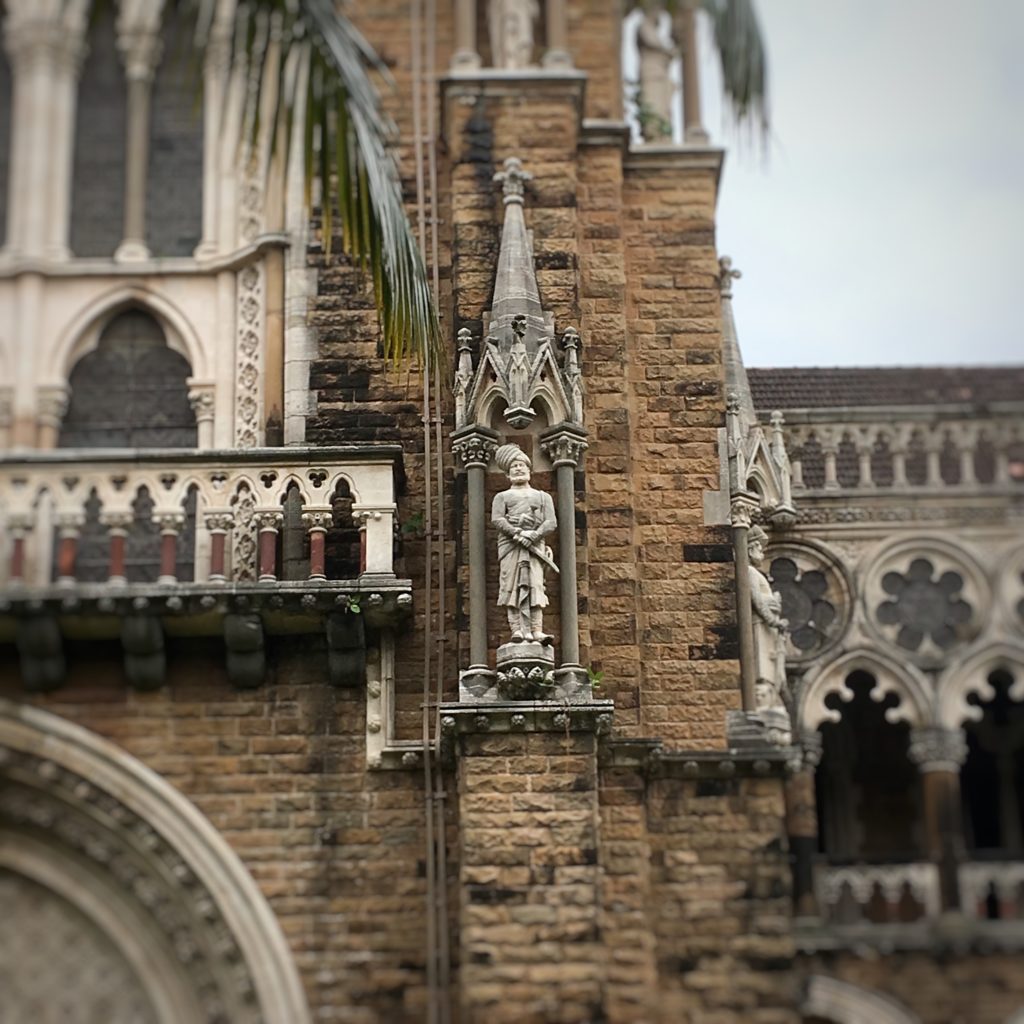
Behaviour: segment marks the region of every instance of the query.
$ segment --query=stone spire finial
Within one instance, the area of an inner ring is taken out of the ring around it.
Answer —
[[[504,160],[504,170],[495,174],[493,179],[502,185],[505,212],[490,321],[489,333],[492,339],[508,344],[513,340],[511,330],[517,317],[526,319],[519,324],[525,328],[514,333],[523,338],[527,351],[534,354],[541,339],[549,334],[539,295],[531,241],[523,215],[523,198],[525,183],[533,177],[522,169],[522,163],[516,156]]]
[[[721,297],[732,299],[732,280],[742,278],[742,272],[738,270],[733,269],[731,256],[722,256],[719,260],[720,273],[718,277]]]
[[[493,174],[494,181],[502,183],[503,195],[504,204],[516,203],[522,206],[525,184],[533,178],[532,174],[523,170],[521,160],[516,157],[508,157],[504,162],[504,170]]]

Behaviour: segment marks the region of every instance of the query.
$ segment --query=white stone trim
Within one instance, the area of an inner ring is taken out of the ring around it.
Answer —
[[[808,979],[805,997],[801,1010],[807,1016],[818,1016],[839,1024],[920,1024],[919,1019],[889,997],[836,979],[820,975],[813,975]]]
[[[982,709],[968,702],[969,695],[976,693],[983,699],[989,699],[996,694],[987,677],[994,671],[1004,670],[1015,677],[1009,693],[1013,699],[1024,700],[1024,644],[1013,642],[987,643],[965,660],[955,664],[940,678],[937,689],[938,723],[948,729],[959,729],[966,721],[979,721],[983,714]]]
[[[826,722],[839,722],[842,712],[826,707],[825,700],[830,694],[837,693],[843,701],[852,701],[854,694],[845,681],[851,673],[860,670],[869,673],[877,680],[869,696],[879,703],[891,692],[901,698],[898,705],[886,711],[886,720],[892,723],[904,721],[917,728],[935,724],[934,703],[928,681],[920,671],[910,664],[902,664],[871,648],[863,647],[847,651],[807,674],[799,700],[794,730],[797,734],[814,731]]]

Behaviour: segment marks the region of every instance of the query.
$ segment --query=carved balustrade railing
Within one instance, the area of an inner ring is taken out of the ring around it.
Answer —
[[[972,862],[961,865],[959,874],[962,906],[966,914],[981,920],[1019,921],[1024,920],[1024,862],[994,862]]]
[[[1024,488],[1024,406],[1013,414],[978,418],[967,414],[944,418],[920,418],[915,415],[880,417],[876,408],[827,421],[814,414],[786,412],[785,440],[792,467],[792,486],[795,493],[839,491],[869,493],[891,489],[917,488],[945,492]]]
[[[7,595],[82,586],[116,588],[145,583],[159,587],[193,583],[209,586],[277,582],[281,576],[315,583],[328,580],[332,546],[339,530],[346,531],[358,553],[342,577],[385,581],[394,575],[395,472],[402,455],[398,445],[255,449],[237,452],[143,451],[43,452],[0,458],[0,583]]]
[[[832,866],[818,865],[815,871],[815,889],[819,909],[823,917],[836,925],[865,923],[882,924],[896,924],[936,917],[940,910],[939,875],[935,865],[928,863],[908,863],[904,864]]]

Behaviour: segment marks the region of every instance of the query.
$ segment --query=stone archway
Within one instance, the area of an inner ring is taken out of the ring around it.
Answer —
[[[237,856],[199,811],[159,776],[113,744],[49,712],[0,699],[0,881],[24,905],[32,905],[71,934],[99,936],[92,954],[104,960],[87,969],[110,971],[126,980],[125,997],[146,1008],[141,1019],[164,1024],[180,1021],[303,1024],[310,1018],[299,976],[275,916]],[[54,991],[54,997],[73,998],[74,993]],[[29,985],[22,997],[32,999],[34,990]],[[108,1011],[109,1020],[126,1019]]]
[[[894,1000],[889,997],[834,978],[819,975],[815,975],[808,979],[805,998],[801,1009],[805,1017],[837,1024],[919,1024],[918,1018],[907,1011]]]

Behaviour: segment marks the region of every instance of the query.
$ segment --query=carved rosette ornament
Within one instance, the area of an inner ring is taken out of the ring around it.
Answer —
[[[992,593],[987,577],[966,551],[940,538],[911,538],[889,546],[878,555],[866,574],[863,592],[869,627],[899,654],[927,668],[944,663],[952,650],[963,647],[977,635],[988,617]]]

